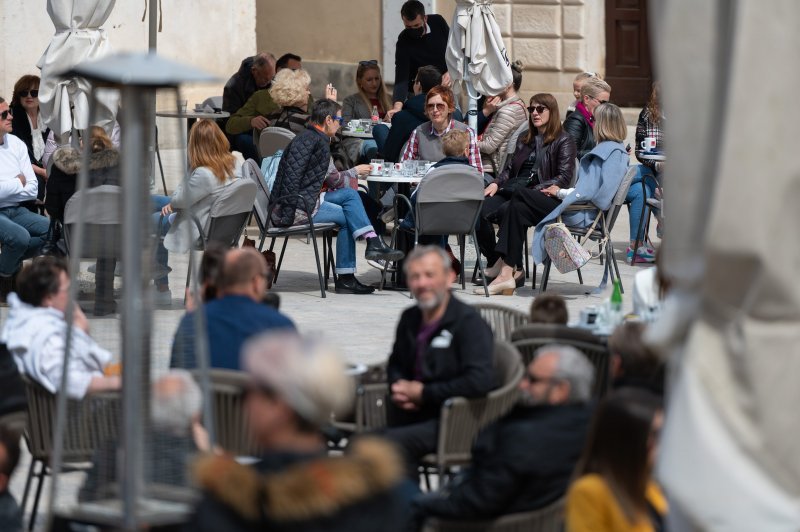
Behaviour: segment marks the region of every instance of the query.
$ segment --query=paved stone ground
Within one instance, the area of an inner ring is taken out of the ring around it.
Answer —
[[[288,245],[280,277],[274,289],[281,297],[281,310],[293,319],[302,333],[320,337],[336,346],[350,362],[373,363],[384,360],[390,351],[396,323],[402,310],[413,304],[406,292],[386,291],[364,296],[333,294],[333,282],[325,300],[320,297],[312,247],[303,239],[291,239]],[[188,255],[170,255],[170,266],[174,269],[170,276],[173,298],[171,309],[158,309],[153,312],[152,352],[154,374],[167,369],[172,338],[178,322],[183,315],[182,300],[188,262]],[[598,286],[604,270],[597,259],[583,268],[584,285],[579,284],[575,273],[563,275],[552,269],[548,290],[566,297],[570,316],[576,317],[582,307],[601,304],[610,294],[610,287],[602,294],[588,293]],[[512,296],[494,296],[487,300],[483,295],[474,295],[472,283],[467,283],[467,289],[454,285],[454,295],[469,303],[489,302],[527,311],[536,294],[528,280],[525,287],[520,289]],[[120,315],[98,319],[91,316],[92,301],[84,301],[80,302],[87,311],[94,337],[118,357],[120,350]],[[624,208],[612,233],[616,255],[620,268],[624,287],[630,289],[636,272],[644,266],[632,267],[624,263],[628,232],[628,212]],[[57,499],[57,505],[73,503],[83,477],[82,473],[63,474]],[[182,155],[178,150],[164,150],[168,189],[173,190],[179,179],[178,163]],[[358,242],[358,278],[365,283],[379,282],[380,274],[363,260],[364,242]],[[30,457],[26,452],[11,483],[12,493],[20,500]],[[91,262],[83,262],[79,279],[82,292],[93,293],[94,275],[85,271]],[[466,250],[468,278],[474,265],[475,251],[469,243]],[[46,509],[49,498],[47,488],[43,495],[41,508]],[[631,297],[623,297],[625,311],[631,308]],[[8,309],[2,308],[0,312],[0,319],[4,319]],[[251,236],[257,235],[257,228],[248,231]],[[634,127],[629,127],[631,143]],[[537,285],[541,275],[539,267]]]

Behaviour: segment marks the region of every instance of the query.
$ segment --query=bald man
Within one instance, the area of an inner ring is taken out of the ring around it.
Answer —
[[[221,297],[203,304],[201,310],[205,315],[205,327],[208,332],[210,367],[215,368],[239,370],[239,351],[245,340],[256,334],[274,329],[295,329],[293,322],[278,311],[262,302],[267,289],[268,271],[266,261],[254,248],[247,247],[231,250],[226,254],[220,284]],[[195,346],[195,316],[190,312],[183,317],[175,335],[170,366],[190,369],[196,367]]]

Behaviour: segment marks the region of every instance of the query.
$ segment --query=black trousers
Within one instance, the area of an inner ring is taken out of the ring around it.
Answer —
[[[496,262],[499,257],[496,251],[496,242],[495,231],[493,225],[501,222],[504,214],[508,207],[511,194],[500,190],[494,196],[490,196],[485,197],[481,208],[481,212],[478,224],[476,228],[476,235],[480,251],[486,258],[486,265],[491,266]]]
[[[536,225],[558,206],[562,201],[546,195],[537,190],[525,188],[516,191],[511,198],[501,221],[498,233],[498,242],[494,251],[509,265],[519,268],[523,267],[522,255],[524,243],[528,228]]]
[[[385,428],[381,436],[394,443],[403,454],[406,462],[407,473],[410,479],[418,479],[417,469],[421,459],[426,455],[435,452],[437,447],[439,426],[439,419],[435,418],[404,425]]]

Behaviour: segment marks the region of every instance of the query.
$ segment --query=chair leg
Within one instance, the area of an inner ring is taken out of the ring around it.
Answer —
[[[190,281],[193,268],[193,262],[194,250],[190,249],[189,252],[189,258],[187,272],[186,284],[184,294],[184,307],[186,304],[186,298],[188,294],[188,290],[190,285]]]
[[[532,284],[531,286],[532,290],[536,290],[536,285],[537,265],[533,263],[532,273],[531,271]]]
[[[621,293],[624,293],[624,289],[622,285],[621,278],[619,270],[617,261],[614,253],[613,246],[611,246],[609,241],[608,248],[609,257],[608,261],[613,265],[613,268],[616,273],[616,277],[620,285],[620,289]]]
[[[388,268],[389,262],[384,260],[384,266],[381,271],[381,278],[379,286],[379,290],[383,291],[385,284],[385,280]],[[399,224],[396,223],[392,230],[390,245],[391,248],[396,249],[398,226]]]
[[[289,237],[287,235],[284,239],[275,274],[273,281],[274,285],[277,281],[278,275],[280,271],[285,252]],[[272,246],[269,247],[272,249]]]
[[[465,257],[466,235],[459,235],[460,259],[460,273],[462,288],[462,290],[466,290],[464,265]]]
[[[328,252],[328,246],[327,233],[323,233],[322,238],[322,243],[324,271],[324,281],[327,287],[328,282],[330,273],[329,269]]]
[[[262,234],[261,237],[258,247],[258,251],[261,252],[265,243],[266,238],[266,234]]]
[[[326,298],[326,294],[325,291],[326,289],[321,266],[320,264],[318,247],[317,242],[316,235],[310,233],[309,237],[313,244],[314,252],[320,287],[321,295],[322,298]],[[283,251],[281,254],[281,259],[283,256]],[[285,243],[284,248],[285,250]]]
[[[581,269],[577,269],[577,273],[579,281],[579,284],[584,284],[583,280],[582,273]]]
[[[546,291],[549,278],[549,275],[552,262],[549,258],[545,258],[543,273],[541,282],[540,283],[540,289],[539,294],[543,293]]]
[[[36,520],[36,516],[38,511],[38,507],[44,483],[46,474],[46,464],[42,462],[41,470],[39,474],[39,479],[31,513],[28,530],[33,531]]]
[[[158,129],[156,126],[155,131],[155,137],[154,141],[155,147],[155,152],[162,182],[163,190],[165,196],[169,196],[165,180],[165,176],[161,157],[159,148],[158,133]]]
[[[27,506],[27,502],[28,498],[33,477],[35,476],[34,472],[37,461],[36,459],[32,458],[29,467],[22,499],[20,505],[23,514]]]
[[[335,268],[335,262],[333,250],[334,250],[332,241],[333,237],[333,232],[329,232],[327,236],[328,258],[329,268],[332,273],[334,284],[338,279]]]
[[[528,243],[527,236],[527,231],[524,242],[524,256],[525,262],[524,264],[525,268],[525,272],[526,278],[530,278],[529,255]],[[535,264],[534,267],[535,269]]]
[[[476,234],[474,230],[471,235],[473,244],[477,252],[476,259],[476,266],[480,271],[485,294],[485,297],[489,298],[488,286],[487,284],[485,272],[481,260],[480,251],[478,247]],[[462,276],[463,274],[463,259],[462,261]]]

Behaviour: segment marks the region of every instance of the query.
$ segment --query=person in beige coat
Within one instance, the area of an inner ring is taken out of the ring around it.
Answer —
[[[496,176],[503,169],[508,149],[508,142],[511,137],[528,118],[525,102],[516,94],[521,85],[522,77],[521,73],[522,65],[517,61],[512,64],[513,81],[502,94],[489,98],[484,105],[484,113],[494,109],[494,113],[479,140],[478,146],[485,165],[485,172]]]

